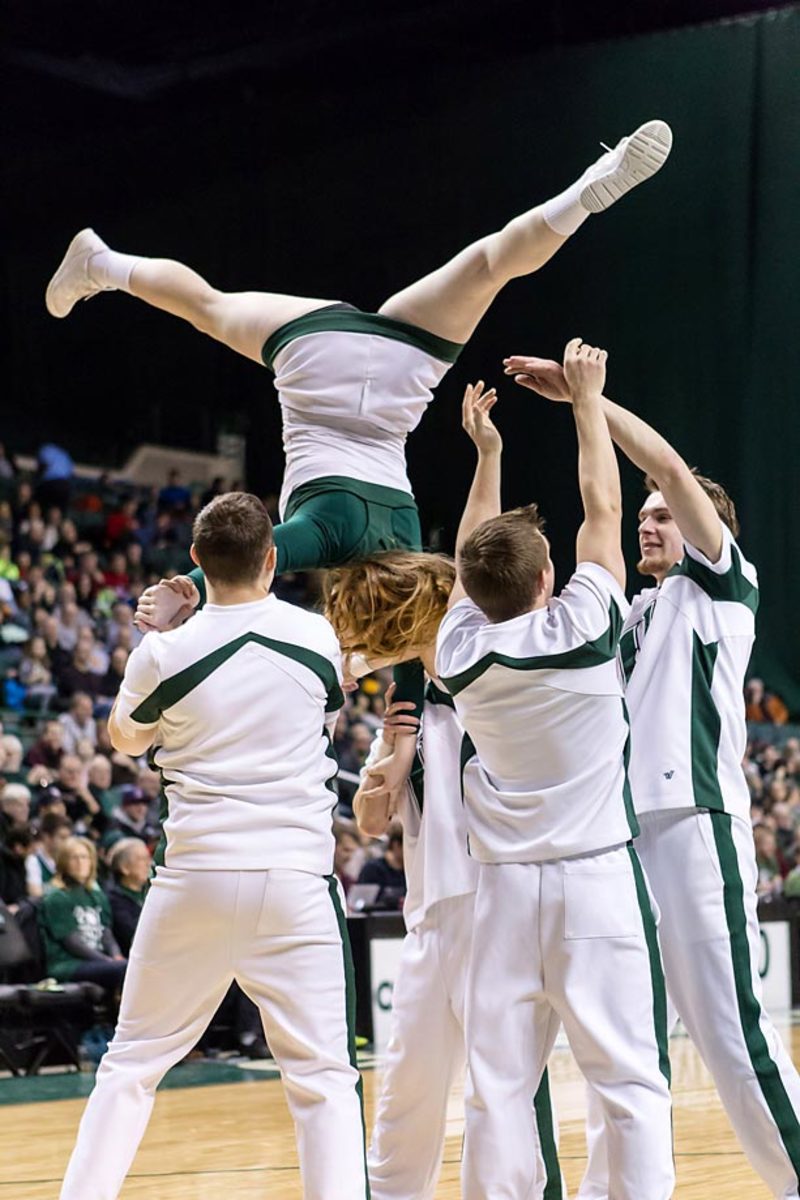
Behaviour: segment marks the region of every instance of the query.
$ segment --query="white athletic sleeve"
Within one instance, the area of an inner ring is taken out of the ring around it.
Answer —
[[[446,613],[438,631],[436,645],[436,675],[440,679],[457,674],[472,665],[472,658],[479,658],[482,652],[475,644],[476,634],[490,624],[484,612],[468,597],[459,601]]]
[[[724,575],[731,568],[733,551],[735,544],[732,534],[728,527],[720,519],[720,524],[722,535],[722,544],[720,556],[717,562],[711,562],[700,550],[684,540],[684,549],[687,556],[691,559],[718,575]]]
[[[614,625],[617,638],[630,607],[623,590],[614,576],[605,568],[593,562],[581,562],[560,594],[552,600],[550,608],[553,620],[562,625],[570,643],[594,642]]]
[[[114,710],[116,723],[124,736],[134,736],[147,729],[155,729],[161,716],[157,711],[157,699],[154,695],[161,682],[156,648],[157,634],[149,633],[131,654],[128,660]],[[150,699],[151,705],[145,704]]]

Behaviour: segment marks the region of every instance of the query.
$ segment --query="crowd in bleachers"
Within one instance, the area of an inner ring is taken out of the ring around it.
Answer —
[[[128,656],[142,638],[133,621],[137,597],[152,581],[187,569],[192,520],[199,507],[226,487],[220,478],[208,489],[186,487],[174,470],[161,488],[117,484],[106,475],[90,480],[75,478],[69,457],[57,447],[43,447],[36,477],[25,477],[0,445],[0,682],[3,708],[0,730],[0,898],[13,910],[22,903],[38,903],[48,974],[103,979],[111,986],[119,982],[160,833],[160,778],[146,763],[112,750],[104,721],[118,690]],[[402,836],[398,828],[377,846],[361,836],[352,818],[352,801],[362,767],[383,711],[386,672],[368,677],[348,699],[334,734],[339,766],[335,869],[347,894],[355,884],[376,884],[377,902],[397,907],[404,892]],[[755,735],[748,748],[745,767],[751,790],[761,896],[800,896],[800,740],[789,732],[782,742]],[[748,683],[747,701],[749,719],[779,725],[789,717],[785,705],[757,680]],[[277,594],[296,603],[313,604],[319,592],[314,576],[292,576],[276,581]],[[68,898],[78,892],[98,913],[78,931]]]
[[[0,445],[0,681],[2,708],[0,731],[0,899],[14,912],[27,903],[37,905],[45,970],[56,979],[92,979],[114,989],[119,983],[161,830],[160,777],[147,763],[112,750],[105,723],[130,655],[143,636],[132,620],[140,591],[160,578],[188,569],[192,519],[200,507],[226,487],[220,478],[208,489],[186,487],[175,470],[160,489],[115,483],[106,474],[94,479],[76,478],[68,455],[57,447],[42,447],[37,476],[25,477]],[[348,700],[336,728],[335,743],[341,767],[336,827],[337,863],[346,891],[365,872],[374,874],[387,901],[397,907],[402,897],[402,841],[395,835],[384,848],[394,868],[385,868],[383,846],[367,847],[352,821],[352,797],[382,709],[385,680],[370,677]],[[313,604],[317,590],[313,576],[287,576],[276,582],[276,593],[293,602]]]

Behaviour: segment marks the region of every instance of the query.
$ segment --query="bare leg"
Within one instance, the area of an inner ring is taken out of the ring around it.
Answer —
[[[149,304],[189,322],[201,332],[223,343],[233,350],[260,363],[262,347],[269,336],[285,323],[335,302],[263,292],[224,293],[214,288],[189,267],[171,260],[143,258],[135,264],[130,277],[130,293]]]
[[[457,343],[466,342],[498,293],[511,279],[533,273],[546,263],[566,241],[567,237],[554,231],[544,220],[540,207],[514,219],[502,229],[470,245],[442,267],[388,299],[379,310],[381,314],[419,326],[438,336]]]
[[[441,268],[390,298],[379,311],[383,314],[419,326],[444,339],[460,343],[466,342],[501,288],[512,279],[535,272],[547,262],[592,212],[603,211],[640,183],[651,177],[666,161],[672,142],[671,130],[663,121],[648,122],[589,167],[580,178],[563,192],[509,222],[503,229],[472,244]]]
[[[90,298],[105,290],[125,291],[153,306],[189,322],[200,331],[225,344],[235,351],[260,363],[263,344],[281,325],[328,305],[333,301],[259,292],[224,293],[214,288],[189,267],[171,260],[132,256],[112,250],[92,229],[84,229],[74,237],[62,262],[49,283],[46,294],[46,305],[51,315],[62,318],[69,314],[78,300]]]

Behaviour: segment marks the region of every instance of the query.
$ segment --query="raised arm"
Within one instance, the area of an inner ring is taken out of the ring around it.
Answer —
[[[602,397],[607,355],[606,351],[583,344],[580,338],[574,338],[566,345],[564,363],[564,374],[570,390],[578,440],[579,456],[578,466],[579,484],[585,516],[577,537],[576,555],[578,562],[587,561],[597,563],[611,573],[624,589],[625,583],[625,567],[621,544],[621,491],[618,465],[603,408]]]
[[[612,438],[628,458],[655,481],[684,539],[712,562],[718,561],[722,548],[722,535],[719,517],[713,504],[681,456],[667,441],[642,419],[603,396],[603,408]],[[516,382],[550,399],[570,402],[569,389],[562,368],[555,362],[534,357],[514,356],[505,360],[505,373],[514,376]]]
[[[462,426],[477,448],[478,457],[471,487],[457,533],[456,554],[473,531],[485,521],[501,513],[501,474],[502,440],[489,414],[497,401],[495,388],[483,393],[484,383],[480,381],[475,385],[467,385],[462,408]],[[466,595],[458,576],[448,603],[450,607]]]

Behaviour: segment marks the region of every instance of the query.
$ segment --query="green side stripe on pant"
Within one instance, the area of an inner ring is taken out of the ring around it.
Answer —
[[[355,974],[351,948],[345,917],[341,905],[336,877],[333,875],[325,877],[336,916],[342,942],[346,991],[346,1007],[348,1038],[348,1051],[351,1064],[357,1070],[356,1030],[356,999]],[[359,1073],[356,1089],[360,1105],[364,1152],[365,1190],[365,1200],[370,1200],[370,1191],[367,1166],[366,1131],[363,1097],[363,1081]]]
[[[650,898],[642,868],[637,853],[631,844],[627,847],[635,879],[637,898],[642,918],[649,957],[653,1000],[653,1011],[654,1025],[659,1054],[659,1067],[668,1084],[671,1085],[671,1070],[668,1049],[668,1035],[666,989],[657,934],[657,929],[652,910]]]
[[[562,1200],[563,1194],[562,1178],[556,1143],[547,1069],[545,1069],[540,1085],[534,1098],[534,1105],[540,1144],[546,1172],[546,1185],[542,1195],[544,1200]]]
[[[709,812],[723,879],[724,904],[729,935],[739,1015],[750,1060],[766,1103],[778,1129],[787,1154],[800,1183],[800,1124],[786,1091],[777,1066],[770,1056],[766,1040],[760,1025],[761,1006],[752,989],[752,966],[747,931],[747,920],[744,902],[744,891],[732,830],[730,813]]]

